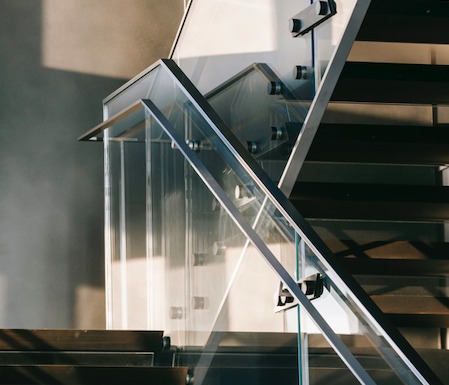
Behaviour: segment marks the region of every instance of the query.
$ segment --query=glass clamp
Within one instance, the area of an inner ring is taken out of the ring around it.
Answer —
[[[289,29],[293,37],[301,36],[309,32],[317,26],[324,22],[329,18],[337,13],[337,9],[336,4],[334,0],[329,0],[325,1],[317,1],[312,4],[294,16],[289,20]]]
[[[315,300],[319,298],[323,295],[325,287],[329,292],[330,287],[327,281],[327,278],[319,273],[317,273],[298,281],[298,285],[309,300]],[[275,306],[274,311],[275,313],[287,310],[292,308],[298,305],[298,301],[292,296],[288,288],[285,288],[283,283],[281,280],[280,284],[279,289],[275,296]]]

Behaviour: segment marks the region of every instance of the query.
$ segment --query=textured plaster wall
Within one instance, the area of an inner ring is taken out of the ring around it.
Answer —
[[[183,0],[157,1],[94,0],[86,1],[64,0],[0,0],[0,327],[48,328],[65,327],[104,327],[103,262],[103,157],[101,144],[76,142],[78,136],[102,120],[102,99],[128,79],[160,57],[167,57],[182,13]],[[161,18],[161,14],[170,14],[173,20],[167,25]],[[152,26],[151,30],[142,28],[144,18]],[[136,31],[132,25],[140,29],[139,42],[135,41]],[[98,27],[109,28],[110,34],[104,34]],[[122,24],[117,25],[117,15],[121,16]],[[134,8],[125,12],[123,5]],[[163,26],[158,36],[158,23]],[[103,63],[113,63],[103,69]]]

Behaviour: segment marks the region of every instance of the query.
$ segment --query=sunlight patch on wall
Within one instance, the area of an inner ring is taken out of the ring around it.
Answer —
[[[220,57],[224,55],[230,55],[273,52],[278,46],[277,36],[278,21],[276,15],[275,0],[248,0],[244,1],[228,0],[211,1],[207,0],[193,2],[177,46],[176,53],[180,58],[215,57]]]
[[[167,56],[170,49],[183,13],[183,0],[117,0],[42,0],[42,63],[45,67],[117,78],[131,78],[158,59]]]

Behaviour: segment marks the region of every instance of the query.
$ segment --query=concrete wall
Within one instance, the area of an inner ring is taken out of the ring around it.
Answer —
[[[88,0],[0,0],[0,327],[29,328],[104,327],[103,260],[103,156],[101,144],[76,142],[78,136],[102,120],[102,99],[128,79],[159,58],[167,56],[183,12],[184,0]]]

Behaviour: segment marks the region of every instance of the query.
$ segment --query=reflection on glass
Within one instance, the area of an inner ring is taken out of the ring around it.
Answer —
[[[312,324],[301,317],[301,333],[320,334],[324,330],[326,339],[362,381],[372,383],[374,377],[367,362],[378,361],[393,383],[421,384],[420,374],[409,369],[392,341],[322,254],[274,198],[275,186],[266,179],[267,186],[261,183],[262,172],[252,161],[240,143],[234,139],[215,113],[185,79],[173,73],[169,63],[162,63],[148,95],[149,100],[142,102],[146,115],[140,110],[128,118],[133,123],[132,135],[123,132],[120,126],[112,127],[107,135],[106,147],[110,163],[109,170],[119,175],[111,191],[110,205],[111,247],[115,249],[112,261],[112,297],[116,296],[120,304],[111,313],[119,312],[121,320],[116,327],[145,324],[151,328],[161,328],[170,334],[175,345],[209,347],[217,331],[238,331],[241,326],[232,327],[221,318],[230,311],[227,306],[233,286],[254,243],[280,276],[297,278],[310,301],[303,299],[295,285],[281,287],[283,296],[293,293],[295,298],[301,298],[301,310],[315,316]],[[137,282],[130,277],[134,266],[141,270],[142,301],[136,304],[144,316],[141,324],[134,323],[132,306],[135,302],[129,286]],[[283,327],[275,332],[298,331],[299,325],[293,309],[279,312]],[[256,275],[247,283],[261,289],[262,283],[274,287],[274,293],[279,296],[279,277],[268,281]],[[146,212],[146,231],[141,233],[136,229],[142,225],[141,212]],[[313,275],[315,288],[321,286],[320,290],[312,290],[312,295],[304,288],[312,285],[307,280]],[[366,348],[366,355],[350,354],[360,344]],[[128,156],[129,145],[143,146]],[[145,129],[139,129],[134,119],[145,123]],[[297,253],[299,236],[302,240],[301,253]],[[145,190],[145,199],[133,188]],[[143,244],[147,255],[139,257]],[[134,254],[141,264],[133,266]],[[270,315],[278,302],[272,302]],[[133,216],[139,225],[135,228]]]
[[[203,346],[212,330],[229,282],[240,259],[241,251],[246,241],[234,223],[226,214],[208,190],[192,170],[186,167],[184,159],[179,151],[173,146],[168,136],[162,132],[156,134],[158,125],[150,124],[148,130],[147,153],[151,165],[149,178],[150,182],[148,190],[149,198],[153,204],[149,216],[149,225],[151,229],[149,236],[149,255],[156,272],[165,272],[160,278],[155,278],[151,289],[153,306],[152,321],[153,328],[162,328],[172,339],[172,343],[179,346]]]
[[[291,150],[298,136],[307,113],[307,106],[296,99],[294,95],[274,72],[265,64],[259,64],[252,65],[206,95],[207,100],[245,147],[259,162],[274,180],[279,180]]]
[[[356,4],[357,0],[337,1],[337,15],[302,38],[293,39],[287,29],[288,19],[309,5],[310,0],[276,0],[219,1],[193,0],[173,54],[174,59],[209,101],[210,106],[185,78],[165,62],[158,63],[105,101],[107,118],[139,99],[149,99],[123,119],[116,119],[105,133],[106,235],[108,318],[110,328],[163,329],[179,349],[176,358],[178,364],[194,367],[196,380],[201,384],[216,373],[225,384],[224,356],[230,352],[241,364],[268,360],[266,353],[275,351],[283,355],[274,366],[280,368],[287,361],[291,376],[270,378],[265,365],[245,365],[246,383],[274,382],[279,383],[311,383],[330,382],[334,373],[322,368],[340,369],[348,384],[359,381],[370,384],[387,379],[389,384],[417,384],[425,382],[393,340],[354,292],[353,288],[323,253],[321,243],[304,223],[278,202],[284,202],[273,182],[279,180],[292,146],[299,134],[312,100]],[[300,346],[309,348],[294,356]],[[328,361],[323,362],[323,352],[327,352]],[[284,283],[279,276],[291,278]],[[262,260],[267,259],[275,270]],[[230,127],[234,137],[222,121]]]
[[[236,169],[237,165],[231,168],[226,163],[222,164],[219,160],[225,160],[227,149],[221,148],[214,153],[212,143],[202,139],[195,139],[196,146],[190,146],[191,142],[187,141],[191,155],[195,154],[212,174],[220,185],[219,190],[214,191],[219,199],[221,192],[225,192],[229,199],[243,199],[248,201],[236,206],[244,219],[253,224],[259,236],[269,248],[271,253],[275,255],[282,261],[281,250],[287,250],[287,254],[294,258],[296,246],[293,230],[287,223],[280,212],[268,201],[262,199],[264,193],[255,186],[242,185],[236,190],[227,188],[233,185],[235,181],[242,183],[246,178],[240,178]],[[329,278],[327,270],[310,249],[306,249],[304,257],[305,263],[304,271],[308,274],[315,273],[317,280],[316,284],[321,283],[323,287],[319,290],[313,303],[320,314],[327,314],[332,317],[334,322],[329,322],[333,332],[337,334],[357,335],[359,340],[368,347],[370,356],[378,360],[385,360],[393,371],[389,374],[393,381],[407,381],[404,383],[419,383],[384,340],[377,335],[373,326],[362,311],[351,300],[347,293],[342,292],[338,286]],[[172,138],[178,138],[176,145],[180,146],[183,131],[177,132],[167,119],[165,129],[170,133]],[[310,331],[315,334],[320,332],[322,326],[319,322]],[[286,265],[296,268],[296,264],[287,258]],[[154,110],[154,105],[150,104],[150,111],[157,117],[158,111]],[[331,293],[326,297],[320,298],[325,291]],[[201,143],[207,148],[207,152],[200,149]],[[197,129],[195,133],[197,138],[201,130]],[[189,161],[194,165],[194,161],[189,157]],[[165,121],[158,117],[158,122]],[[178,98],[177,105],[181,105]],[[222,243],[220,247],[226,247]],[[207,130],[206,125],[203,130]],[[196,120],[198,123],[199,115]]]
[[[244,1],[218,0],[212,2],[207,0],[194,0],[190,5],[184,24],[176,43],[172,57],[200,91],[204,94],[210,91],[254,63],[268,63],[284,82],[304,95],[303,100],[310,96],[312,73],[312,46],[310,33],[299,39],[293,39],[289,30],[289,19],[310,4],[310,0],[285,0],[281,2],[273,0],[248,0]],[[293,77],[293,69],[297,64],[310,68],[309,78],[300,80]]]
[[[106,253],[107,268],[109,277],[107,286],[111,293],[110,301],[111,307],[110,319],[114,320],[112,327],[134,329],[148,327],[144,315],[148,306],[146,297],[139,288],[147,286],[147,276],[137,273],[144,270],[146,255],[146,217],[144,208],[146,204],[145,188],[146,184],[145,168],[141,166],[145,163],[145,139],[142,121],[143,115],[142,111],[138,111],[123,120],[105,132],[106,156],[106,165],[105,170],[107,183],[106,212],[106,224],[111,229],[106,235],[108,239]],[[137,308],[142,310],[139,312],[131,312]],[[118,286],[113,282],[119,282]]]

